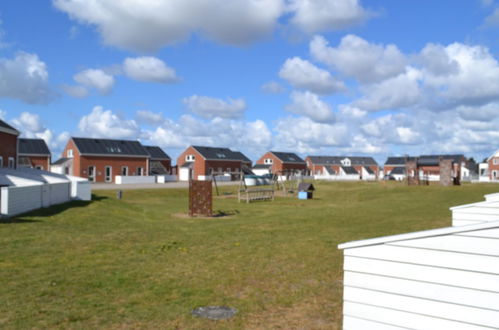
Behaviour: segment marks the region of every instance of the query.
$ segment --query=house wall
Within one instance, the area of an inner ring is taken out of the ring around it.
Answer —
[[[272,159],[273,163],[271,167],[271,172],[274,173],[281,173],[299,171],[306,172],[307,170],[307,164],[305,161],[303,164],[293,163],[284,163],[272,153],[270,152],[266,152],[261,158],[256,161],[256,164],[265,164],[264,160],[268,158]]]
[[[121,175],[121,170],[123,166],[128,166],[128,175],[132,176],[137,174],[137,168],[142,166],[144,175],[147,175],[148,167],[148,159],[145,157],[127,157],[105,156],[81,156],[72,139],[70,139],[63,152],[62,157],[67,157],[67,151],[72,148],[73,152],[73,156],[72,175],[84,178],[88,178],[88,170],[89,166],[95,166],[96,176],[95,182],[105,182],[105,166],[112,166],[112,178],[111,182],[115,182],[115,175]]]
[[[472,329],[499,328],[499,232],[499,228],[488,229],[373,245],[344,249],[344,285],[343,328],[351,330],[380,329]]]
[[[187,155],[194,155],[195,157],[193,168],[193,178],[197,180],[199,176],[206,176],[211,174],[209,169],[212,169],[219,174],[220,169],[224,173],[228,171],[233,172],[240,172],[242,167],[242,161],[218,160],[205,160],[203,156],[192,147],[188,147],[185,151],[181,153],[177,159],[177,164],[179,167],[186,163],[186,159],[185,159]]]
[[[490,180],[499,180],[499,157],[494,157],[496,156],[490,158],[488,162],[488,168],[489,176]],[[496,162],[496,164],[493,163]]]
[[[15,164],[17,164],[17,136],[12,134],[9,134],[4,132],[0,132],[0,141],[2,141],[0,145],[0,155],[3,159],[3,167],[8,167],[8,161],[9,157],[13,157],[15,161]]]
[[[36,168],[36,166],[41,166],[41,169],[44,170],[49,171],[50,169],[50,157],[48,156],[26,156],[29,157],[32,168]]]

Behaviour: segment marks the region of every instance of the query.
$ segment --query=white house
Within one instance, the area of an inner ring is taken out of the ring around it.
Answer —
[[[344,282],[343,329],[354,330],[401,329],[470,330],[499,329],[499,221],[452,227],[352,242],[339,245],[344,253]]]

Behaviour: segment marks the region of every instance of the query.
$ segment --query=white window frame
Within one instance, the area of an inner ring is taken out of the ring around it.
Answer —
[[[8,167],[11,168],[15,168],[15,159],[13,157],[9,157],[8,160]]]
[[[269,165],[273,164],[273,159],[271,158],[268,158],[264,159],[264,164],[271,164]]]
[[[498,165],[499,163],[499,158],[493,158],[493,163],[494,165]]]
[[[87,172],[88,170],[87,175],[88,179],[93,182],[96,182],[96,166],[92,165],[90,165],[89,167],[88,165]],[[90,169],[92,168],[93,170],[93,176],[90,176],[90,171],[91,173]]]
[[[105,166],[104,170],[105,182],[112,182],[112,166],[108,166],[110,165],[106,166]],[[109,168],[109,175],[108,177],[107,171]]]
[[[74,156],[73,149],[68,149],[67,152],[67,158],[73,158]]]
[[[139,176],[143,176],[144,174],[144,172],[143,167],[137,167],[137,175]]]
[[[121,169],[121,176],[127,176],[129,175],[129,171],[128,166],[122,166]],[[126,174],[123,174],[124,173]]]
[[[194,161],[195,161],[195,155],[189,154],[187,156],[186,154],[185,160],[189,162]]]

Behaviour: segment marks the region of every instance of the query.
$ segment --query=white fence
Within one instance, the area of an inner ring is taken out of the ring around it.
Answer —
[[[154,176],[116,176],[115,179],[115,183],[118,184],[143,184],[156,183],[156,177]]]
[[[360,181],[360,176],[358,175],[315,175],[314,178],[315,180],[319,180],[338,181]]]
[[[177,175],[159,175],[157,176],[156,177],[156,182],[158,183],[175,182],[177,181]]]

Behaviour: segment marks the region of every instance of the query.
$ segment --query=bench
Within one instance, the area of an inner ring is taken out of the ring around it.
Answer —
[[[265,189],[252,189],[240,190],[238,194],[238,199],[240,203],[242,201],[240,200],[245,200],[247,204],[251,201],[266,200],[274,200],[274,190],[269,188]]]

